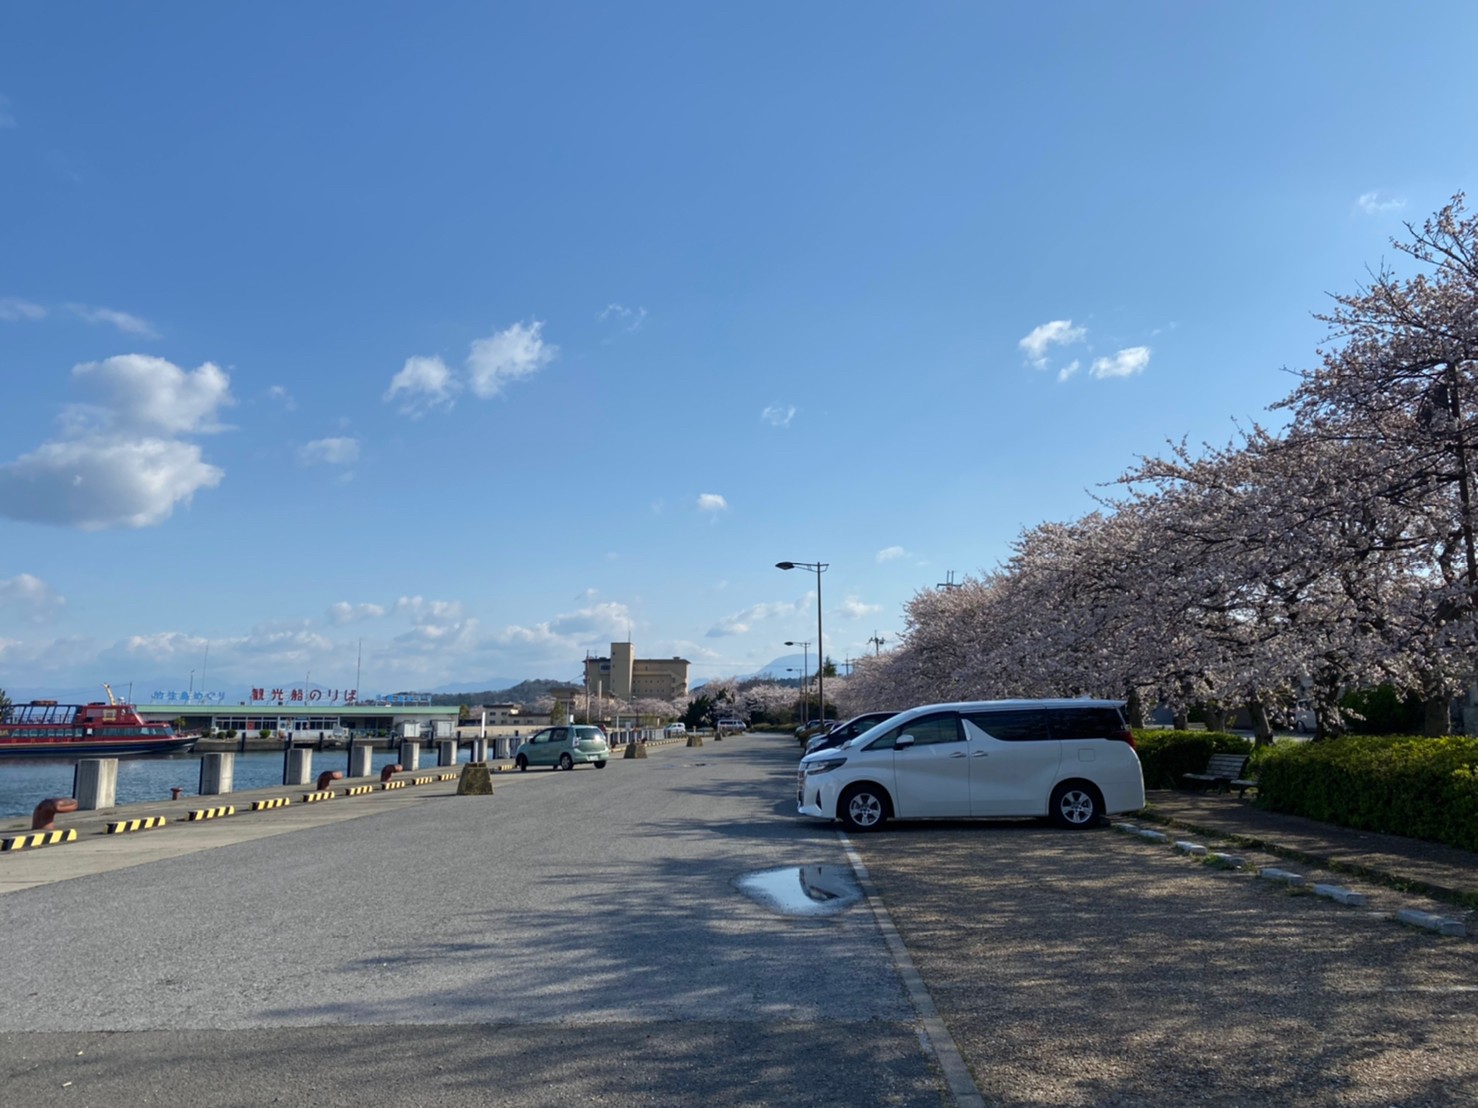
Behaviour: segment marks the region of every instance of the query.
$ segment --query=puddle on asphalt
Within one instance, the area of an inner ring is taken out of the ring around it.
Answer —
[[[823,865],[812,865],[758,871],[738,877],[734,883],[739,890],[771,910],[787,915],[816,917],[836,914],[852,906],[861,898],[861,890],[850,867]]]

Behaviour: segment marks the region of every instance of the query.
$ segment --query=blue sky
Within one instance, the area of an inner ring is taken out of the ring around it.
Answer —
[[[1388,239],[1474,182],[1476,85],[1430,45],[1474,40],[1478,11],[1470,4],[472,4],[10,4],[0,18],[0,364],[8,417],[0,455],[0,687],[41,688],[176,677],[223,688],[296,679],[382,691],[539,676],[575,678],[582,657],[630,634],[641,656],[688,656],[698,678],[752,671],[815,632],[814,575],[773,569],[778,560],[823,561],[827,653],[842,660],[901,630],[901,607],[918,588],[996,564],[1023,527],[1090,511],[1094,489],[1170,438],[1219,441],[1288,391],[1324,333],[1310,313],[1392,255]]]

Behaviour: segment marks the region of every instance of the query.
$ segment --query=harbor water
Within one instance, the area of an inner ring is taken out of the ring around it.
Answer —
[[[20,759],[0,761],[0,818],[28,816],[43,798],[72,796],[76,759]],[[144,756],[119,759],[116,800],[121,805],[170,799],[172,786],[182,788],[182,796],[198,795],[201,755],[195,754],[171,756]],[[267,751],[235,754],[233,789],[239,791],[282,785],[283,753]],[[348,752],[342,748],[313,752],[312,768],[315,776],[327,770],[348,771]],[[392,751],[375,751],[372,764],[376,777],[384,766],[395,762],[398,756]],[[422,750],[423,766],[427,756]]]

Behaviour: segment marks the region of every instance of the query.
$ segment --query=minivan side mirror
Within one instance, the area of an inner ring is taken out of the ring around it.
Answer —
[[[902,748],[912,746],[916,739],[910,734],[904,734],[899,736],[895,740],[895,748]]]

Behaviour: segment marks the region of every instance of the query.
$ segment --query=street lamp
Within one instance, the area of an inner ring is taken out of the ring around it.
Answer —
[[[794,667],[786,667],[786,672],[801,672],[802,676],[798,680],[799,687],[802,694],[803,706],[801,726],[804,726],[809,723],[809,706],[807,681],[804,670],[798,670]]]
[[[825,722],[824,675],[824,656],[822,622],[821,574],[830,566],[826,563],[811,563],[784,561],[776,563],[776,568],[783,570],[800,569],[814,570],[817,578],[817,638],[816,643],[818,655],[818,700],[820,708],[819,718]]]
[[[803,714],[806,718],[802,720],[803,724],[809,723],[806,694],[809,671],[809,657],[808,653],[810,641],[794,641],[788,640],[783,644],[790,647],[797,645],[803,646],[803,664],[801,682],[803,694]]]

